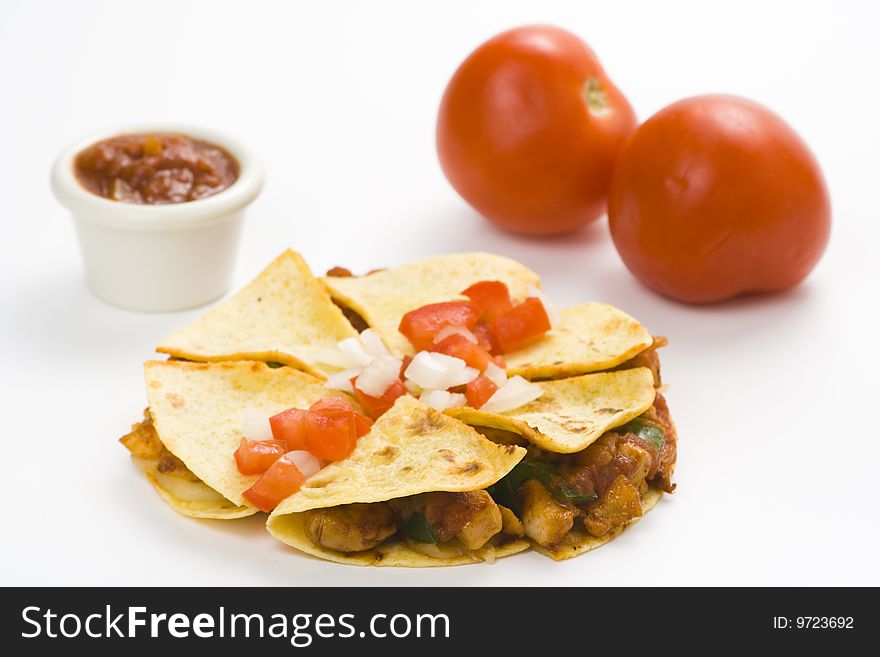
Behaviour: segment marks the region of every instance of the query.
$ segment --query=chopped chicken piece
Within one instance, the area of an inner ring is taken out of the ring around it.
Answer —
[[[456,536],[482,513],[496,506],[490,495],[484,490],[454,493],[446,492],[433,492],[426,495],[425,516],[439,542],[445,542]],[[498,512],[496,533],[500,531],[501,521]]]
[[[162,451],[163,446],[155,430],[148,410],[144,410],[145,419],[131,426],[131,431],[118,440],[131,452],[133,457],[144,459],[158,459]]]
[[[491,503],[484,506],[478,511],[475,517],[462,528],[457,536],[469,551],[481,548],[494,536],[502,531],[503,524],[501,512],[499,508],[485,491],[476,491],[481,493],[485,493]]]
[[[130,432],[118,440],[129,450],[134,458],[150,461],[156,461],[156,469],[159,473],[191,481],[201,481],[198,477],[188,469],[186,465],[163,445],[156,431],[150,415],[147,408],[144,420],[133,425]]]
[[[560,505],[543,485],[535,479],[529,479],[519,489],[518,493],[521,499],[521,514],[525,535],[534,540],[542,546],[549,547],[559,543],[562,539],[572,528],[576,511]]]
[[[624,475],[618,475],[598,501],[592,504],[583,518],[583,522],[586,529],[592,536],[599,537],[606,535],[609,531],[625,524],[634,518],[640,517],[642,513],[639,491]]]
[[[342,552],[358,552],[373,548],[397,531],[394,515],[390,507],[384,503],[363,504],[355,503],[332,508],[311,510],[304,513],[304,524],[307,536],[314,544]]]

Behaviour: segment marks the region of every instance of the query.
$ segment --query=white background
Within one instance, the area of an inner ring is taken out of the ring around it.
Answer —
[[[11,2],[0,3],[0,382],[4,516],[0,554],[2,584],[178,585],[183,584],[611,585],[630,584],[880,584],[877,476],[880,453],[877,368],[878,190],[880,19],[873,3],[499,2]],[[677,492],[620,539],[592,554],[561,564],[530,553],[490,565],[417,571],[344,567],[301,556],[265,534],[260,517],[226,523],[184,519],[160,501],[116,441],[145,406],[141,365],[164,334],[203,312],[149,315],[116,310],[88,293],[71,222],[48,189],[48,169],[59,150],[83,133],[122,123],[150,120],[181,121],[223,129],[251,145],[264,159],[270,180],[250,210],[236,272],[237,288],[288,245],[302,252],[317,272],[341,263],[359,272],[433,253],[482,249],[518,258],[543,275],[545,287],[561,305],[601,299],[625,309],[671,342],[663,354],[668,395],[681,435]],[[833,236],[825,257],[804,286],[785,294],[696,309],[658,298],[635,282],[615,255],[604,220],[573,236],[549,240],[524,239],[501,233],[478,217],[451,191],[436,162],[433,135],[437,103],[454,68],[477,44],[505,28],[532,22],[553,22],[583,36],[643,119],[676,99],[711,91],[749,96],[777,110],[808,141],[823,165],[834,201]]]

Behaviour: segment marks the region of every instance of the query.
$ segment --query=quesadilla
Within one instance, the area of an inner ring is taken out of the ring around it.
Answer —
[[[331,300],[324,286],[312,274],[302,256],[288,249],[278,257],[250,283],[229,299],[221,303],[195,322],[171,333],[162,340],[156,350],[176,358],[197,361],[257,360],[284,364],[323,377],[340,369],[331,363],[322,362],[322,356],[339,341],[357,334],[340,309]]]
[[[496,503],[509,507],[523,524],[525,535],[538,551],[557,560],[570,558],[608,542],[655,506],[664,492],[671,493],[675,487],[672,481],[677,449],[677,433],[663,396],[654,389],[652,371],[646,367],[539,383],[546,393],[534,402],[506,413],[490,413],[468,408],[449,409],[445,412],[467,422],[489,438],[502,444],[515,444],[527,447],[528,455],[504,478],[489,490]]]
[[[258,510],[244,499],[243,494],[258,478],[253,475],[242,475],[236,468],[233,455],[243,436],[243,412],[250,410],[268,415],[293,407],[306,407],[329,395],[345,396],[327,390],[318,378],[291,368],[271,368],[260,362],[236,361],[221,363],[198,363],[170,360],[146,362],[144,370],[149,405],[143,421],[133,426],[131,432],[120,439],[162,498],[177,511],[185,515],[201,518],[232,519],[254,514]]]
[[[508,508],[499,507],[485,490],[511,471],[527,451],[519,446],[494,444],[465,424],[444,415],[409,396],[402,396],[372,427],[348,457],[322,470],[274,510],[267,524],[269,532],[284,543],[317,557],[345,564],[418,567],[454,565],[491,560],[527,549],[528,543],[522,540],[522,528]]]

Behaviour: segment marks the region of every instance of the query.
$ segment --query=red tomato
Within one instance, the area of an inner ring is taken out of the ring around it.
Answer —
[[[484,405],[499,388],[495,383],[484,376],[480,376],[467,384],[465,393],[469,404],[472,407],[478,409]]]
[[[551,329],[551,325],[545,309],[542,302],[537,297],[528,297],[506,314],[496,320],[491,326],[493,336],[501,351],[506,353],[542,335]]]
[[[403,382],[397,379],[381,397],[372,397],[360,390],[355,385],[354,389],[356,398],[367,414],[375,420],[391,408],[396,400],[408,392]]]
[[[246,475],[261,474],[267,470],[277,459],[288,451],[286,440],[273,440],[259,441],[242,438],[239,448],[235,451],[234,456],[239,472]]]
[[[271,417],[269,421],[273,436],[277,440],[284,441],[288,447],[288,451],[299,450],[307,450],[307,445],[305,419],[307,415],[307,411],[300,409],[292,408],[286,410]]]
[[[494,340],[491,329],[488,323],[480,321],[473,327],[472,331],[478,339],[478,344],[490,353],[496,353],[499,349]]]
[[[305,423],[307,428],[308,451],[322,460],[337,461],[344,458],[353,451],[358,438],[354,415],[352,412],[346,413],[317,411],[308,413]]]
[[[313,404],[310,408],[310,412],[318,412],[333,416],[344,416],[353,415],[355,424],[355,431],[358,438],[368,433],[372,425],[372,421],[354,408],[350,402],[340,397],[326,397]]]
[[[482,281],[472,285],[465,290],[461,294],[468,297],[482,312],[484,319],[491,321],[509,311],[513,306],[507,285],[500,281]]]
[[[299,490],[304,480],[303,476],[294,463],[288,461],[286,457],[282,456],[275,461],[256,482],[251,488],[244,492],[244,497],[261,511],[268,512],[272,511],[280,502]]]
[[[614,178],[609,204],[609,220],[614,243],[629,270],[646,285],[663,294],[682,301],[696,303],[715,302],[744,293],[781,290],[796,285],[808,275],[824,251],[830,233],[830,200],[819,165],[805,144],[782,119],[756,103],[732,96],[701,96],[680,101],[658,112],[639,128],[622,151]]]
[[[463,336],[459,334],[454,334],[449,336],[433,347],[433,351],[441,353],[464,360],[468,366],[473,367],[481,371],[483,371],[492,359],[491,354],[481,346],[473,343]]]
[[[448,326],[463,326],[470,329],[479,321],[480,314],[476,307],[466,301],[444,302],[426,305],[405,314],[400,323],[398,329],[413,345],[416,350],[430,350],[433,346],[433,338],[439,331]]]
[[[448,84],[440,106],[436,134],[439,159],[445,175],[456,190],[476,210],[503,228],[520,233],[539,235],[558,234],[576,229],[604,215],[614,162],[623,143],[636,126],[636,118],[627,100],[610,81],[592,50],[574,34],[552,26],[530,26],[507,31],[482,44],[460,66]]]

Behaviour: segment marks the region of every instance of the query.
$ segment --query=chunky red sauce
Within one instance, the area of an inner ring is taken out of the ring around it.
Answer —
[[[218,193],[235,182],[239,174],[239,164],[229,153],[219,146],[180,134],[128,134],[115,137],[94,144],[78,154],[75,161],[75,173],[81,184],[92,193],[114,200],[138,204],[166,204],[193,201]]]

